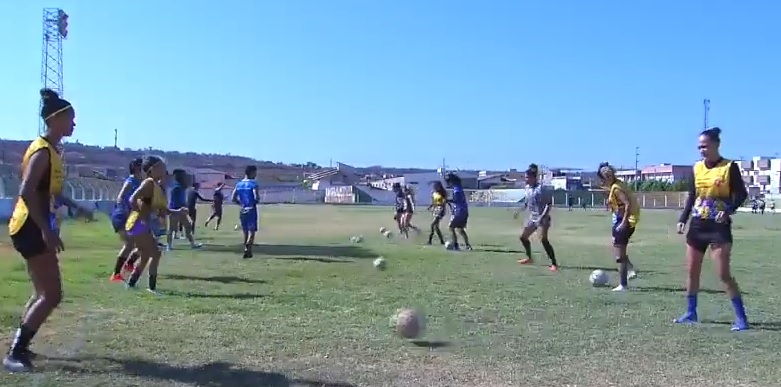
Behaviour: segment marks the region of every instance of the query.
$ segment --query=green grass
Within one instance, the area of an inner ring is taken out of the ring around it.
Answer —
[[[539,266],[519,267],[517,235],[520,224],[505,209],[474,209],[469,230],[477,252],[454,253],[399,239],[385,240],[377,230],[392,223],[388,209],[366,207],[270,206],[263,208],[260,253],[252,260],[242,260],[236,248],[240,235],[233,230],[236,214],[228,211],[224,231],[203,231],[199,238],[208,245],[202,252],[182,248],[164,256],[159,287],[168,295],[157,298],[144,292],[130,292],[107,281],[118,243],[105,222],[65,225],[66,249],[61,261],[66,283],[64,303],[37,337],[33,348],[51,358],[38,362],[39,372],[27,375],[0,375],[2,386],[339,386],[594,386],[777,386],[781,378],[781,313],[777,286],[781,273],[776,260],[781,217],[744,214],[736,217],[734,273],[746,293],[748,311],[757,329],[740,333],[728,332],[733,314],[709,263],[703,276],[705,291],[700,300],[700,317],[711,322],[692,327],[674,326],[670,321],[683,310],[683,239],[674,232],[675,212],[646,211],[630,252],[640,271],[633,293],[618,294],[590,287],[587,280],[592,269],[614,267],[609,248],[609,217],[604,211],[556,211],[551,237],[562,265],[560,273],[548,273],[539,244],[534,244]],[[30,289],[22,259],[9,249],[7,239],[0,239],[0,322],[9,337]],[[389,317],[400,307],[419,307],[428,317],[427,343],[412,343],[398,338],[389,327]],[[389,264],[387,271],[375,271],[371,262],[375,256],[385,256]],[[363,244],[350,244],[349,237],[360,234],[366,236]],[[421,225],[429,219],[421,213],[417,220]]]

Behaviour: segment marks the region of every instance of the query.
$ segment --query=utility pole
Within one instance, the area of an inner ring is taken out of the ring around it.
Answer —
[[[640,172],[639,171],[639,147],[635,147],[635,191],[638,191],[639,189]]]
[[[115,128],[114,131],[114,146],[117,150],[118,148],[118,129]]]
[[[704,108],[703,115],[703,129],[708,129],[709,125],[709,118],[710,104],[710,100],[708,99],[703,99],[703,110]]]

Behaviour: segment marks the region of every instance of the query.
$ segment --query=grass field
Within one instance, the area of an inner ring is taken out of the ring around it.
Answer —
[[[781,379],[781,309],[777,286],[781,273],[776,260],[781,217],[743,214],[736,218],[734,271],[745,292],[749,315],[756,327],[753,331],[730,333],[732,311],[709,264],[703,277],[700,317],[708,321],[694,327],[674,326],[670,321],[683,311],[683,240],[673,230],[677,213],[647,210],[630,252],[640,271],[632,292],[620,294],[590,287],[587,275],[596,268],[613,268],[608,235],[609,216],[603,211],[577,212],[556,211],[551,237],[562,266],[560,273],[549,273],[540,246],[535,244],[538,266],[519,267],[517,234],[520,224],[505,209],[474,209],[469,229],[476,251],[456,253],[416,242],[382,238],[377,229],[392,226],[389,209],[368,207],[270,206],[263,209],[259,252],[253,260],[240,259],[239,233],[233,230],[236,214],[228,211],[223,231],[201,230],[202,251],[191,251],[184,246],[165,255],[158,287],[166,294],[160,298],[142,291],[132,292],[107,280],[118,244],[107,222],[65,225],[62,264],[65,281],[65,301],[36,339],[33,348],[49,358],[37,361],[38,372],[26,375],[0,374],[1,386],[476,386],[568,386],[591,387],[622,386],[779,386]],[[0,322],[9,338],[30,290],[23,262],[9,247],[5,235],[0,241]],[[389,317],[400,307],[418,307],[429,317],[425,341],[409,342],[397,337],[389,327]],[[371,260],[381,255],[389,261],[388,271],[375,271]],[[363,244],[349,243],[350,236],[364,234]],[[418,224],[429,219],[419,214]]]

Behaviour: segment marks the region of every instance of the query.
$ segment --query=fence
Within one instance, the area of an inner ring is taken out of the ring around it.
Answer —
[[[517,206],[525,197],[525,189],[497,189],[495,190],[475,190],[467,192],[469,202],[475,206]],[[602,207],[606,206],[607,193],[599,191],[555,191],[552,198],[554,206],[567,206],[571,199],[573,206]],[[687,196],[687,192],[641,192],[636,194],[639,205],[643,208],[675,209],[683,208]]]

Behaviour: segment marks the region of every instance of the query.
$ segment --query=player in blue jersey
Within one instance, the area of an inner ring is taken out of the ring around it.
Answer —
[[[187,209],[186,196],[188,185],[189,187],[187,172],[181,169],[177,169],[172,172],[174,179],[174,184],[170,191],[168,203],[168,208],[170,212],[168,219],[167,250],[169,251],[173,249],[173,240],[176,233],[182,225],[186,238],[193,249],[200,248],[202,245],[194,241],[188,215],[186,211],[180,211],[180,209]]]
[[[127,236],[125,229],[126,222],[131,209],[130,197],[138,188],[142,180],[142,172],[141,168],[143,160],[140,158],[136,158],[129,163],[129,175],[124,182],[117,197],[116,202],[110,216],[112,226],[114,231],[120,238],[122,242],[122,246],[118,253],[114,270],[110,278],[111,282],[124,282],[124,278],[122,275],[123,267],[127,272],[132,272],[133,266],[139,257],[134,250],[134,246]]]
[[[467,226],[469,216],[467,199],[464,191],[460,177],[450,172],[445,178],[446,185],[453,190],[452,198],[448,200],[451,208],[451,217],[449,225],[452,240],[454,244],[452,249],[456,250],[460,250],[458,239],[457,232],[462,236],[466,250],[473,250],[465,230]]]
[[[257,171],[257,166],[247,166],[245,170],[245,177],[236,184],[231,196],[233,202],[241,205],[240,216],[240,222],[243,233],[244,253],[242,258],[252,258],[254,254],[252,250],[256,233],[258,229],[258,211],[257,206],[259,203],[259,197],[258,185],[256,181]]]

